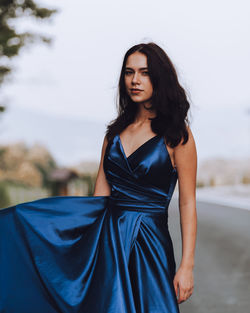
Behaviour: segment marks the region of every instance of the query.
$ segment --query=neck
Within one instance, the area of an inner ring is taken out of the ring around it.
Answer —
[[[152,122],[148,119],[151,118],[152,118],[156,116],[155,110],[153,109],[148,110],[144,108],[150,108],[151,106],[150,102],[145,102],[143,103],[139,103],[138,106],[138,112],[136,116],[135,121],[137,123],[139,123]]]

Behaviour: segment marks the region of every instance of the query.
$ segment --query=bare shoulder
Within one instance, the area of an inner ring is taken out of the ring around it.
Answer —
[[[107,135],[105,135],[103,141],[103,142],[106,146],[108,142]]]
[[[186,143],[184,145],[183,143],[184,139],[182,138],[181,142],[174,148],[175,152],[180,151],[186,150],[189,149],[194,149],[196,145],[195,144],[195,140],[192,132],[190,127],[187,124],[186,128],[188,133],[188,139]]]
[[[103,140],[102,147],[102,155],[105,151],[108,143],[107,135],[105,135]]]
[[[177,168],[179,167],[179,168],[185,165],[185,167],[196,166],[197,158],[197,154],[195,141],[191,128],[187,125],[188,138],[187,142],[183,145],[183,138],[182,140],[179,144],[179,145],[174,148],[174,156]]]

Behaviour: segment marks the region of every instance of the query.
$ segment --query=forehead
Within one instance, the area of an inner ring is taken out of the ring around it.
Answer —
[[[143,54],[139,52],[136,52],[132,54],[127,58],[126,67],[137,68],[147,67],[147,57]]]

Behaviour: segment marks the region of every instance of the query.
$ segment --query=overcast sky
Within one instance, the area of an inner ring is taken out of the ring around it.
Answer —
[[[60,163],[66,165],[86,159],[98,160],[106,124],[116,116],[115,103],[119,73],[125,52],[133,45],[142,42],[154,41],[166,51],[176,67],[180,82],[186,90],[190,98],[192,118],[191,128],[195,137],[200,160],[212,157],[246,157],[250,155],[250,114],[245,113],[250,106],[249,74],[250,70],[250,42],[249,38],[250,20],[250,5],[248,0],[231,1],[221,0],[201,1],[197,0],[179,1],[157,0],[153,1],[139,0],[135,1],[128,0],[84,1],[48,0],[38,2],[60,10],[51,23],[34,23],[26,20],[18,24],[18,29],[23,30],[27,29],[46,33],[55,38],[50,48],[41,44],[23,50],[21,54],[14,62],[16,69],[11,82],[3,87],[4,98],[9,108],[2,118],[0,143],[12,142],[22,140],[28,143],[38,142],[45,143]],[[49,119],[51,127],[43,130],[41,126],[45,126]],[[74,121],[78,125],[74,131]],[[95,145],[88,143],[96,141]]]

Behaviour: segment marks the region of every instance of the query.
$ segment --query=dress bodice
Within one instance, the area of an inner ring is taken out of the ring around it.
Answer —
[[[157,135],[151,138],[143,144],[127,157],[126,156],[121,141],[120,136],[116,135],[107,145],[104,157],[104,170],[107,180],[111,187],[111,197],[120,203],[124,203],[125,200],[127,206],[130,201],[134,206],[135,202],[145,204],[150,208],[155,208],[156,206],[159,208],[166,209],[171,199],[177,181],[178,175],[176,168],[173,168],[171,160],[162,135]]]

